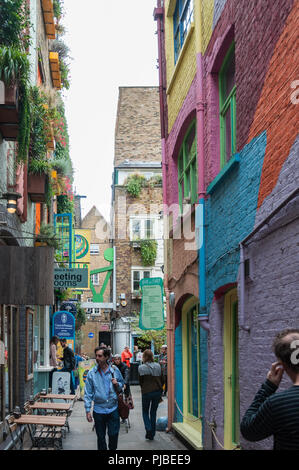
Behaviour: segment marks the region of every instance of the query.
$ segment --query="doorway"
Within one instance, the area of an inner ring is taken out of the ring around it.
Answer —
[[[239,431],[240,423],[240,405],[239,390],[238,343],[238,307],[237,290],[233,289],[225,295],[224,312],[224,445],[226,449],[232,449],[239,445],[240,435]]]

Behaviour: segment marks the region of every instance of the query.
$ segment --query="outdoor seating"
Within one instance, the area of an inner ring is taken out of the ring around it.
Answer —
[[[12,444],[12,449],[15,450],[22,450],[23,448],[23,434],[21,430],[18,426],[14,421],[15,419],[13,414],[9,414],[5,419],[8,431],[11,438]]]
[[[19,418],[13,420],[17,424],[23,424],[27,425],[28,430],[32,445],[31,449],[42,449],[40,448],[47,449],[62,449],[62,429],[65,425],[66,419],[65,417],[57,416],[49,416],[35,415],[31,413],[23,415]]]

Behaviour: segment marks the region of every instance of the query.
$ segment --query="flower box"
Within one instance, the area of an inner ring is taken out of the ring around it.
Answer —
[[[18,92],[18,88],[16,85],[8,86],[6,84],[4,94],[4,102],[0,103],[0,131],[4,139],[9,140],[16,140],[18,135],[19,123],[18,101],[19,99]]]
[[[30,197],[31,201],[36,203],[45,202],[46,180],[46,176],[47,175],[43,174],[42,175],[29,173],[28,176],[28,188],[27,190]]]
[[[53,4],[53,0],[42,0],[42,6],[44,21],[46,32],[47,37],[50,39],[54,39],[56,38],[56,34],[54,18]]]
[[[56,89],[61,89],[61,77],[59,63],[59,56],[57,52],[50,52],[49,54],[49,58],[51,74],[53,85]]]

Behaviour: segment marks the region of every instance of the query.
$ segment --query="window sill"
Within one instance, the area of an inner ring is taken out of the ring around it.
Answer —
[[[210,183],[207,189],[207,194],[211,195],[225,179],[230,172],[234,168],[239,164],[240,160],[240,154],[236,153],[238,154],[233,155],[229,161],[223,168],[213,181]]]
[[[47,373],[53,370],[54,367],[52,366],[39,366],[34,369],[34,372],[42,373],[45,372]]]
[[[191,25],[181,50],[173,72],[170,81],[169,85],[166,92],[168,96],[170,94],[174,84],[177,75],[179,70],[190,41],[192,36],[195,29],[194,23],[191,23]]]

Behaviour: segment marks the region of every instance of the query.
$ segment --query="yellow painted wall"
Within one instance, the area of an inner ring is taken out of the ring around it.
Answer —
[[[172,16],[176,2],[175,0],[167,0],[165,3],[165,35],[166,57],[167,90],[168,108],[168,119],[169,125],[168,132],[170,132],[181,108],[196,74],[196,57],[199,52],[205,52],[211,37],[212,31],[214,8],[214,0],[194,0],[194,22],[192,27],[189,31],[176,65],[174,61],[173,19]]]

